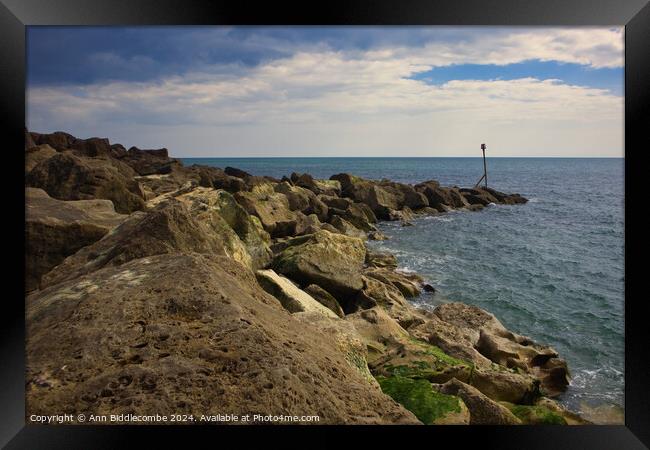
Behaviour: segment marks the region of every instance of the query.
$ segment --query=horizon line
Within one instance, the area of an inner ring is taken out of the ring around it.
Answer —
[[[170,157],[178,159],[258,159],[262,158],[271,159],[320,159],[325,158],[350,159],[373,158],[378,159],[383,158],[406,159],[425,158],[429,159],[442,158],[477,158],[482,159],[482,156],[174,156],[170,155]],[[534,158],[539,159],[625,159],[625,156],[486,156],[486,159],[500,159],[509,158],[532,159]]]

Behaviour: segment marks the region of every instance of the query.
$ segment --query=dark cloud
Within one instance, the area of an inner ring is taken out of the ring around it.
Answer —
[[[252,67],[269,60],[288,56],[296,51],[323,48],[334,50],[365,50],[386,46],[418,47],[433,41],[457,42],[480,37],[482,28],[414,27],[261,27],[246,26],[233,28],[212,26],[172,27],[155,26],[131,27],[37,27],[28,27],[27,44],[28,85],[88,84],[100,81],[120,80],[127,81],[148,81],[195,71],[235,71]],[[508,29],[498,29],[499,33],[506,33]]]

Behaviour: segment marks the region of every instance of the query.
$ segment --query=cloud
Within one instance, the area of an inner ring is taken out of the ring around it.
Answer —
[[[587,29],[531,29],[506,32],[483,33],[484,39],[477,39],[478,32],[464,33],[464,38],[430,42],[424,39],[415,46],[372,46],[335,49],[321,41],[308,42],[287,56],[269,58],[247,67],[232,61],[196,66],[195,70],[144,80],[98,80],[92,83],[30,86],[28,90],[28,127],[40,131],[66,130],[83,135],[104,135],[137,146],[168,146],[176,154],[260,154],[271,150],[276,156],[307,155],[393,154],[398,150],[410,155],[458,154],[469,146],[468,138],[500,140],[502,154],[546,152],[594,152],[597,147],[611,155],[622,155],[623,99],[606,90],[567,84],[561,80],[530,77],[508,80],[451,80],[436,86],[411,77],[439,65],[468,63],[507,64],[532,58],[584,64],[595,68],[622,65],[622,36],[620,30]],[[96,52],[97,59],[119,67],[130,62],[114,52]],[[251,30],[243,39],[252,47],[269,41]],[[139,66],[155,65],[155,58],[140,57]],[[278,46],[278,36],[271,43]]]

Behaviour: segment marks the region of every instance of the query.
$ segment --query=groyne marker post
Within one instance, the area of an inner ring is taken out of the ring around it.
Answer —
[[[484,180],[484,184],[486,189],[487,187],[487,170],[485,152],[486,148],[486,144],[481,144],[481,148],[483,153],[484,173],[483,175],[477,182],[474,186],[474,188],[478,187],[480,183]]]
[[[484,180],[485,186],[487,189],[487,175],[486,158],[485,156],[486,144],[482,143],[484,144],[481,144],[482,154],[483,152],[484,171]]]

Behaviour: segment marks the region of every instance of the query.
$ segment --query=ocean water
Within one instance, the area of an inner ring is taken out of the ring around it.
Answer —
[[[374,249],[394,252],[401,267],[420,273],[438,290],[434,295],[424,294],[413,301],[423,306],[433,306],[446,301],[459,301],[479,306],[493,313],[509,329],[554,347],[568,363],[572,374],[572,383],[559,400],[574,410],[606,404],[623,406],[624,370],[624,159],[542,158],[488,158],[488,184],[499,191],[524,194],[530,201],[523,205],[492,205],[479,212],[453,212],[445,215],[415,219],[413,227],[401,227],[399,223],[383,222],[378,227],[392,239],[368,244]],[[444,185],[472,186],[482,174],[482,158],[207,158],[183,159],[186,166],[195,163],[221,167],[234,166],[254,174],[279,177],[295,172],[307,172],[318,178],[328,178],[333,174],[345,172],[372,179],[386,178],[411,184],[434,178]]]

